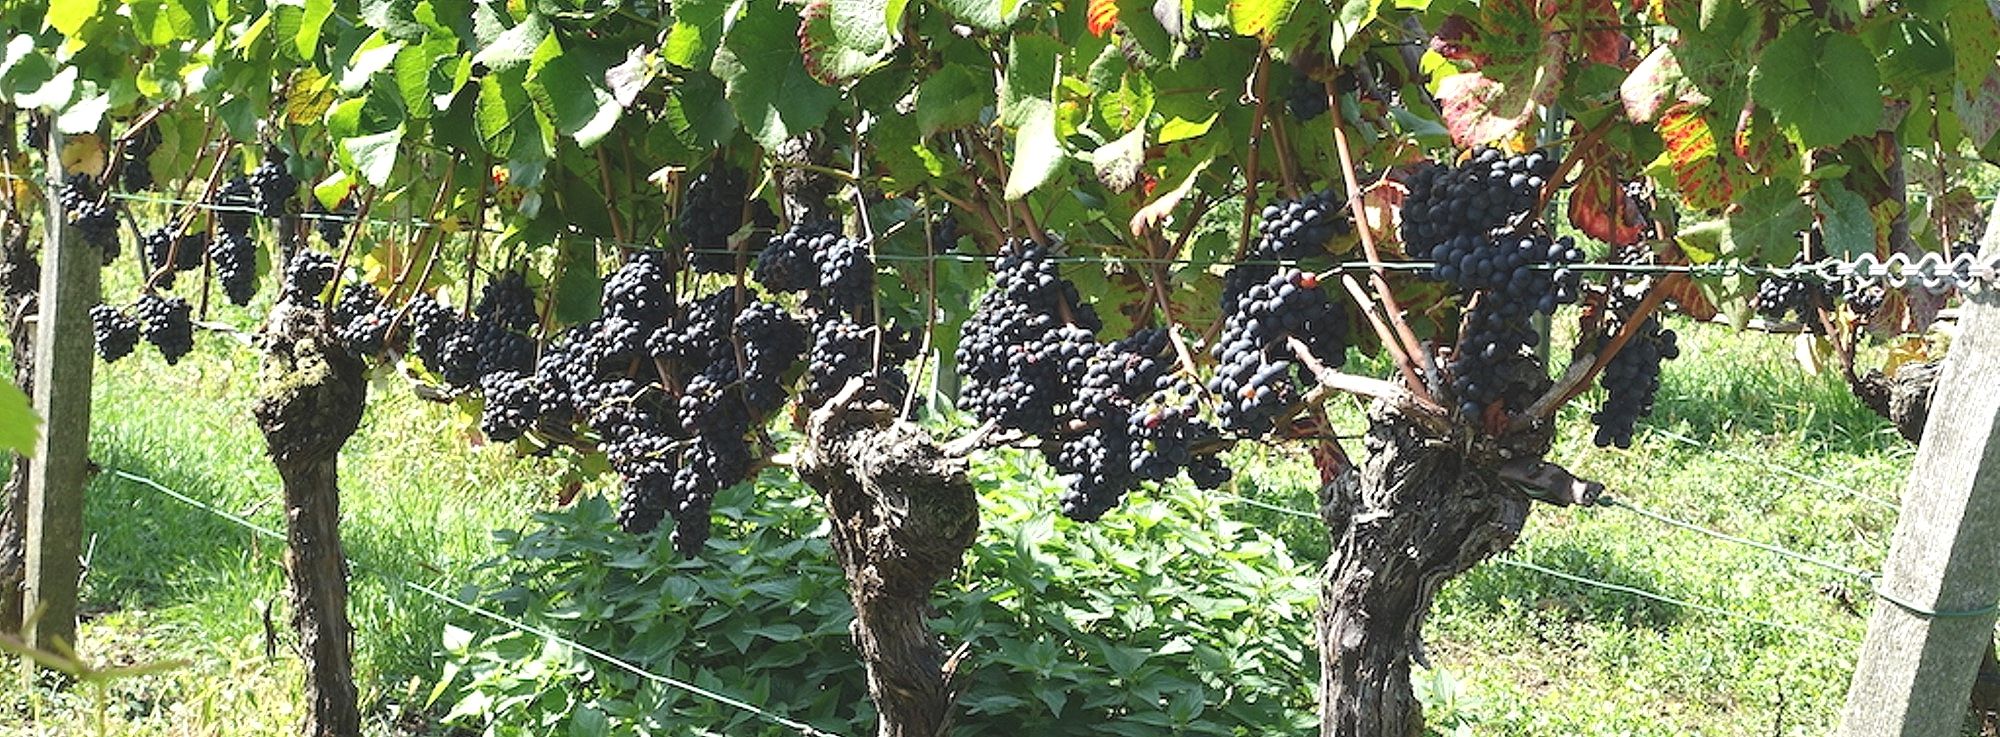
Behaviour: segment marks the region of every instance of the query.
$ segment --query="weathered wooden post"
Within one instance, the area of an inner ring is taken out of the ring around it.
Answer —
[[[83,535],[83,493],[87,477],[90,406],[93,359],[93,332],[88,310],[98,299],[102,252],[69,233],[58,195],[63,175],[61,164],[62,134],[51,127],[46,156],[48,179],[45,190],[47,231],[43,247],[43,266],[36,331],[33,394],[34,409],[46,421],[29,464],[25,527],[25,638],[37,648],[48,649],[58,641],[67,647],[75,642],[76,604],[81,571],[80,546]]]
[[[1880,587],[1884,595],[1875,609],[1846,702],[1840,734],[1852,737],[1956,737],[1963,728],[1969,696],[1981,658],[1992,640],[1996,603],[2000,603],[2000,390],[2000,284],[1966,290],[1959,334],[1946,356],[1908,485]],[[1996,202],[1980,251],[1982,260],[2000,256],[2000,200]]]

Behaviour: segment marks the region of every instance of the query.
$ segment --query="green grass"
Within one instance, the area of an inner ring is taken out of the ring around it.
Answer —
[[[1836,720],[1855,650],[1850,643],[1795,634],[1558,580],[1517,568],[1488,564],[1446,587],[1428,629],[1430,658],[1451,678],[1432,699],[1431,723],[1442,732],[1464,723],[1479,735],[1821,734]],[[1793,363],[1789,340],[1679,324],[1687,356],[1670,364],[1651,426],[1713,444],[1701,449],[1643,429],[1633,450],[1597,450],[1588,441],[1587,406],[1567,408],[1553,459],[1609,485],[1614,496],[1677,518],[1864,568],[1878,567],[1895,514],[1871,502],[1770,471],[1775,465],[1893,500],[1913,452],[1831,377],[1806,375]],[[276,735],[290,733],[299,713],[299,667],[290,650],[279,546],[141,487],[104,474],[89,487],[90,569],[85,582],[84,656],[119,663],[185,657],[188,668],[119,684],[111,700],[115,734]],[[530,511],[551,503],[553,464],[514,458],[502,449],[468,447],[469,419],[451,408],[415,400],[393,375],[374,384],[362,430],[342,454],[344,535],[350,558],[414,580],[447,587],[480,577],[476,563],[497,553],[490,530],[521,527]],[[203,334],[194,357],[168,368],[152,352],[98,371],[92,455],[104,465],[139,473],[267,525],[282,525],[277,483],[248,412],[257,353],[216,334]],[[1536,509],[1513,558],[1856,640],[1870,601],[1839,575],[1671,528],[1618,509]],[[440,632],[453,613],[358,569],[354,576],[357,664],[374,734],[434,734],[421,705],[442,668]],[[90,709],[82,695],[23,685],[11,677],[0,682],[0,722],[46,733],[89,734]],[[1312,509],[1316,472],[1293,450],[1246,446],[1238,492],[1293,509]],[[1280,534],[1308,569],[1327,548],[1317,523],[1238,504],[1234,513]],[[1332,414],[1342,433],[1363,428],[1358,404],[1342,400]],[[277,634],[275,658],[266,657],[266,612]],[[1827,591],[1846,583],[1858,615]],[[1379,361],[1351,370],[1381,373]]]

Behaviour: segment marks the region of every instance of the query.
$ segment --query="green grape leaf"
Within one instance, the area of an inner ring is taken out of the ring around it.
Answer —
[[[1348,49],[1351,42],[1365,31],[1367,27],[1378,18],[1382,0],[1343,0],[1327,29],[1329,56],[1335,59],[1340,59]]]
[[[2000,22],[1986,3],[1973,2],[1954,2],[1949,4],[1944,23],[1953,55],[1954,76],[1958,84],[1969,88],[1980,84],[1994,72],[1996,54],[2000,54]]]
[[[1278,35],[1298,4],[1298,0],[1229,0],[1229,13],[1232,29],[1239,35],[1254,37],[1268,43]]]
[[[1798,183],[1780,179],[1749,190],[1731,208],[1727,216],[1728,232],[1723,255],[1743,259],[1756,259],[1767,264],[1788,264],[1798,251],[1800,245],[1797,233],[1811,224],[1811,212],[1798,197]]]
[[[1845,259],[1855,258],[1863,254],[1874,254],[1876,250],[1876,233],[1875,222],[1867,202],[1859,195],[1849,190],[1839,182],[1828,180],[1820,183],[1815,203],[1815,209],[1820,219],[1827,255]]]
[[[1685,83],[1672,45],[1662,44],[1654,49],[1631,70],[1619,87],[1619,94],[1627,116],[1635,123],[1652,123],[1666,107],[1678,101]]]
[[[101,0],[50,0],[46,18],[48,25],[64,35],[74,39],[83,26],[100,12]]]
[[[1019,16],[1020,4],[1016,3],[1011,7],[1003,6],[1003,0],[939,0],[938,6],[957,19],[982,30],[991,31],[1002,31]]]
[[[1143,126],[1134,128],[1119,138],[1098,148],[1088,155],[1100,182],[1113,191],[1125,191],[1134,185],[1137,181],[1141,165],[1145,158],[1145,130]]]
[[[549,33],[549,26],[540,15],[531,14],[520,23],[497,35],[474,56],[473,62],[496,71],[506,70],[531,61],[535,53]]]
[[[1059,61],[1064,51],[1064,44],[1050,36],[1024,34],[1012,37],[1009,42],[1007,64],[1001,86],[998,104],[999,123],[1005,127],[1016,128],[1052,109],[1056,86],[1059,79]]]
[[[1055,109],[1051,106],[1042,108],[1039,113],[1033,114],[1018,128],[1014,141],[1014,160],[1004,188],[1004,198],[1011,200],[1018,199],[1042,185],[1058,168],[1064,158],[1062,145],[1055,132]]]
[[[1782,32],[1765,50],[1751,74],[1751,91],[1760,104],[1771,110],[1775,121],[1803,147],[1815,148],[1835,145],[1854,137],[1874,132],[1882,122],[1884,108],[1878,88],[1880,80],[1875,58],[1860,40],[1848,34],[1821,31],[1816,24],[1798,23]]]
[[[724,84],[725,96],[745,130],[766,148],[773,148],[791,136],[820,126],[839,97],[839,91],[821,84],[808,74],[798,49],[797,31],[800,20],[789,11],[774,11],[760,5],[737,20],[729,29],[712,61],[711,70]]]
[[[8,377],[0,377],[0,449],[6,449],[25,455],[31,455],[39,435],[37,429],[42,422],[34,412],[28,397]]]
[[[45,82],[38,85],[34,91],[15,95],[15,105],[24,108],[54,110],[65,108],[76,95],[78,86],[78,69],[73,66],[64,66]]]
[[[480,140],[487,151],[497,156],[506,156],[514,147],[515,139],[531,124],[532,108],[523,85],[524,73],[518,70],[510,73],[489,73],[480,78],[475,121]]]
[[[601,84],[605,69],[583,67],[591,62],[579,59],[579,55],[565,54],[557,37],[552,34],[544,39],[528,69],[526,80],[527,91],[540,113],[552,122],[558,134],[572,136],[583,148],[594,145],[615,126],[623,109]]]
[[[1951,110],[1958,120],[1964,134],[1976,148],[1984,148],[2000,130],[2000,69],[1996,69],[1973,89],[1954,83]]]
[[[341,143],[343,168],[348,168],[358,172],[363,180],[378,188],[386,186],[397,162],[399,146],[404,134],[403,128],[399,127],[382,133],[343,139]]]
[[[154,46],[169,46],[179,41],[193,39],[205,35],[208,18],[208,8],[204,4],[190,0],[140,0],[128,4],[134,29],[142,39]]]
[[[305,6],[298,30],[294,37],[294,41],[298,56],[303,59],[312,59],[318,47],[321,34],[327,20],[333,15],[333,0],[305,0]]]
[[[558,323],[572,324],[586,321],[599,316],[602,284],[596,269],[597,259],[593,241],[581,238],[559,240],[554,291],[554,317]]]
[[[339,84],[341,91],[350,94],[358,92],[369,86],[374,76],[394,64],[398,54],[404,46],[402,42],[389,39],[385,34],[377,33],[356,49],[350,58],[346,69],[341,73]]]
[[[919,128],[925,135],[978,123],[980,113],[985,107],[994,103],[994,90],[989,78],[982,78],[965,65],[952,63],[946,65],[919,84],[916,91],[914,117]]]

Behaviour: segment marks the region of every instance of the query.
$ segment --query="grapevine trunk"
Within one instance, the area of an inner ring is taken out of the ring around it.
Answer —
[[[361,729],[351,661],[352,627],[347,615],[348,573],[339,535],[337,453],[358,426],[366,394],[361,363],[342,348],[316,308],[282,304],[274,309],[263,337],[267,351],[259,397],[253,410],[283,481],[286,508],[288,573],[294,625],[307,670],[306,695],[309,710],[303,732],[307,737],[356,737]]]
[[[950,726],[952,667],[927,623],[932,588],[959,568],[977,533],[977,501],[962,459],[947,453],[921,428],[894,420],[894,411],[885,404],[855,402],[856,383],[813,414],[807,444],[800,454],[798,472],[824,499],[832,525],[831,544],[846,576],[856,615],[851,631],[866,668],[870,695],[879,713],[878,737],[939,737]]]
[[[1366,462],[1337,477],[1322,490],[1322,511],[1333,543],[1322,579],[1322,605],[1317,624],[1322,663],[1321,726],[1322,737],[1409,737],[1422,734],[1423,722],[1411,685],[1411,661],[1421,657],[1421,627],[1440,588],[1452,578],[1513,544],[1528,514],[1530,498],[1503,481],[1490,465],[1513,458],[1536,457],[1546,450],[1548,431],[1539,427],[1514,440],[1527,448],[1476,445],[1444,439],[1380,402],[1370,412]]]

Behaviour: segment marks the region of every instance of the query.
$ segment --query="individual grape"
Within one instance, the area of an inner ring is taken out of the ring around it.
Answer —
[[[252,206],[264,217],[275,218],[285,214],[285,205],[297,192],[298,182],[285,166],[288,156],[281,148],[266,145],[263,160],[252,172],[247,180],[252,192]]]
[[[100,304],[90,308],[96,351],[106,363],[111,363],[131,353],[140,338],[140,322],[124,311],[110,305]]]
[[[747,190],[745,176],[742,170],[719,164],[695,179],[682,202],[678,224],[680,234],[686,241],[691,251],[690,264],[696,271],[706,273],[725,273],[735,270],[735,255],[730,249],[729,237],[742,227]]]
[[[295,253],[287,268],[281,299],[298,304],[314,304],[336,276],[336,263],[333,256],[322,252],[302,248]]]
[[[257,290],[256,269],[256,243],[246,231],[218,230],[215,238],[209,245],[209,257],[214,266],[217,279],[229,301],[240,306],[248,304]]]
[[[186,300],[178,296],[164,297],[154,294],[146,294],[135,305],[136,315],[142,326],[142,336],[157,348],[166,362],[171,366],[193,349],[193,340],[191,316],[192,311]]]

